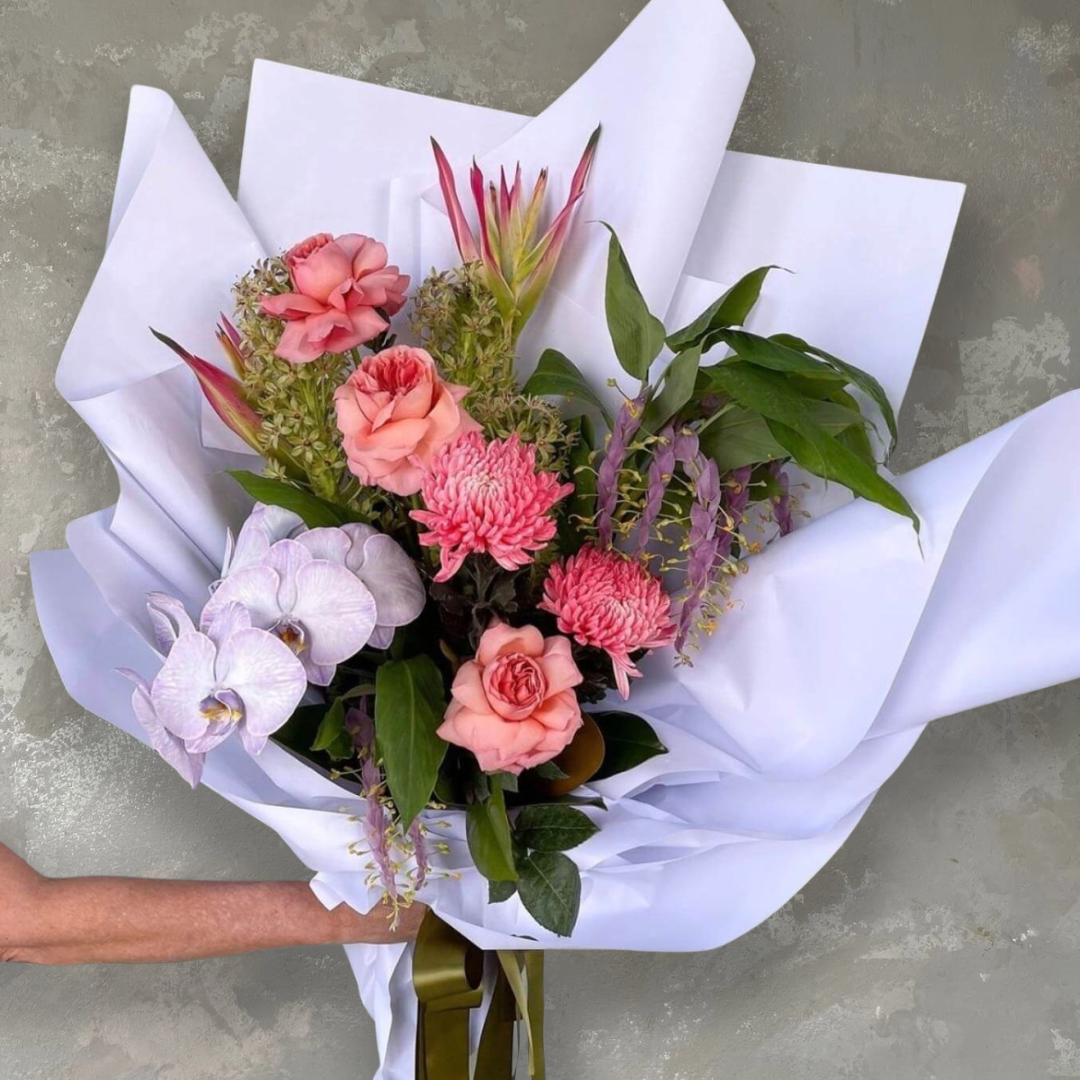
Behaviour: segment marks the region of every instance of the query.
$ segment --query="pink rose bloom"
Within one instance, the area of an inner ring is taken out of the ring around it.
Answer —
[[[402,308],[410,278],[399,273],[398,266],[388,265],[385,245],[360,234],[346,234],[335,238],[323,232],[308,238],[288,251],[284,257],[296,292],[261,297],[261,310],[268,315],[285,320],[287,324],[275,354],[294,363],[307,363],[327,353],[339,354],[375,338],[389,326],[381,312],[391,316]]]
[[[496,621],[483,634],[475,658],[460,667],[452,687],[452,699],[438,733],[444,740],[473,752],[484,772],[506,771],[515,774],[553,759],[569,744],[584,722],[573,688],[582,682],[582,676],[572,658],[570,640],[559,635],[546,638],[532,625],[518,629]]]
[[[366,485],[375,485],[401,496],[409,496],[421,490],[422,472],[438,449],[465,432],[479,431],[479,425],[458,405],[470,389],[443,381],[429,352],[408,346],[396,346],[366,358],[335,393],[337,420],[351,472]]]

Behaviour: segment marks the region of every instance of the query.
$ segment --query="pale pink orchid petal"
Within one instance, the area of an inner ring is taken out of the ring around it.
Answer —
[[[323,665],[338,664],[352,656],[366,645],[377,623],[377,612],[375,599],[365,585],[345,567],[321,560],[312,560],[300,568],[296,575],[296,598],[290,612],[306,631],[312,663]]]
[[[233,572],[258,564],[264,559],[272,544],[279,540],[292,537],[306,529],[302,518],[293,512],[280,507],[257,503],[243,526],[222,568],[222,578]]]
[[[278,608],[283,613],[292,613],[296,607],[299,590],[297,579],[299,572],[304,566],[313,561],[314,555],[298,540],[283,540],[273,545],[261,565],[275,572],[278,578],[277,595]]]
[[[207,627],[205,632],[218,649],[222,648],[225,642],[240,630],[251,628],[252,620],[248,609],[238,602],[230,602],[223,606],[216,614]]]
[[[160,592],[147,593],[147,611],[153,627],[157,649],[163,655],[167,655],[180,635],[195,630],[194,625],[182,602],[176,598]]]
[[[394,628],[410,624],[421,614],[426,602],[426,591],[414,562],[399,544],[390,537],[380,533],[366,538],[361,547],[362,553],[358,566],[349,568],[368,589],[376,602],[378,626]]]
[[[141,676],[127,669],[118,669],[118,673],[127,678],[135,684],[131,702],[134,715],[147,734],[153,749],[193,788],[197,787],[204,769],[205,755],[191,750],[182,740],[167,730],[156,714],[150,696],[149,686]]]
[[[347,558],[353,545],[351,538],[342,528],[330,527],[321,527],[306,531],[295,538],[295,542],[305,547],[314,559],[321,559],[340,564],[346,564]]]
[[[290,648],[278,638],[263,630],[248,627],[237,631],[220,646],[215,665],[217,683],[235,692],[243,702],[243,718],[240,726],[256,737],[266,737],[278,730],[291,716],[304,694],[307,682],[303,669]]]
[[[185,741],[195,739],[205,733],[209,722],[201,710],[202,704],[216,687],[214,668],[217,650],[212,640],[203,633],[187,633],[176,641],[151,687],[150,696],[155,713],[167,730]]]
[[[231,602],[240,603],[249,612],[253,625],[265,629],[272,629],[281,618],[281,609],[278,598],[279,576],[272,568],[261,564],[236,571],[222,581],[204,608],[200,621],[200,627],[204,632],[220,610]]]

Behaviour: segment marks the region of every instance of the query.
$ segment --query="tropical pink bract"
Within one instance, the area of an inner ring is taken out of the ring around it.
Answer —
[[[411,496],[421,490],[422,472],[439,448],[462,433],[478,430],[478,426],[459,405],[470,389],[443,381],[428,351],[407,346],[396,346],[365,358],[334,395],[337,420],[351,472],[366,485],[376,485],[401,496]]]
[[[532,625],[516,629],[497,621],[482,635],[475,658],[460,666],[452,687],[452,699],[438,732],[443,739],[473,752],[484,772],[504,771],[516,774],[552,759],[566,747],[584,723],[574,689],[583,679],[572,658],[570,640],[559,635],[546,638]]]
[[[307,363],[327,353],[341,353],[375,338],[389,326],[383,315],[394,315],[404,304],[409,278],[388,262],[386,246],[361,234],[346,234],[335,238],[323,232],[312,236],[288,251],[284,257],[295,292],[265,295],[260,302],[263,313],[285,320],[286,326],[275,355],[296,363]]]
[[[543,548],[554,537],[557,527],[550,513],[558,501],[573,490],[573,484],[560,484],[557,474],[536,471],[535,448],[521,443],[516,434],[509,439],[486,442],[480,432],[470,432],[437,451],[423,477],[421,490],[425,509],[411,511],[411,517],[431,530],[419,537],[423,545],[440,547],[441,568],[434,581],[450,580],[470,553],[488,553],[505,569],[514,570],[533,561],[533,552]]]
[[[582,644],[605,650],[611,659],[618,689],[624,699],[629,698],[629,679],[641,675],[630,656],[637,651],[662,647],[673,644],[677,627],[671,616],[670,599],[659,580],[641,563],[613,550],[586,546],[564,562],[551,567],[544,588],[544,598],[539,607],[557,616],[558,628]]]

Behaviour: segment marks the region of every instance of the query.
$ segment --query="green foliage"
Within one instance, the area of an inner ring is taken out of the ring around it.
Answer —
[[[780,268],[775,266],[766,266],[750,272],[689,325],[669,336],[666,343],[676,353],[695,345],[701,345],[709,334],[717,329],[743,325],[748,318],[758,300],[766,278],[771,271]]]
[[[617,358],[624,370],[634,378],[643,382],[647,380],[652,362],[656,359],[664,345],[665,331],[662,323],[648,309],[617,236],[611,226],[607,226],[610,235],[605,294],[605,307],[608,325]]]
[[[309,528],[334,527],[356,520],[346,509],[303,490],[288,482],[242,470],[230,470],[229,473],[246,492],[259,502],[284,508],[298,514]]]
[[[515,881],[518,877],[514,859],[510,826],[507,814],[503,788],[497,784],[492,784],[487,795],[468,805],[466,816],[467,840],[470,854],[481,873],[490,881]]]
[[[585,842],[598,832],[598,828],[584,813],[570,806],[555,804],[539,804],[525,807],[519,815],[515,827],[515,836],[526,849],[549,852],[569,850]]]
[[[405,830],[430,801],[448,745],[436,733],[446,708],[445,689],[441,672],[431,657],[424,655],[409,659],[393,660],[380,665],[376,674],[375,720],[377,743],[383,761],[388,787]]]
[[[592,779],[601,780],[628,771],[649,760],[668,751],[647,721],[637,715],[622,711],[605,711],[592,713],[592,717],[600,729],[604,739],[605,751],[603,763]]]
[[[561,852],[534,851],[519,861],[517,889],[522,903],[531,916],[543,927],[559,936],[570,937],[576,922],[580,906],[581,880],[578,868],[570,858]]]
[[[566,356],[554,349],[547,349],[542,353],[534,371],[522,388],[524,393],[540,397],[561,397],[571,403],[579,400],[598,411],[610,429],[612,425],[612,419],[604,404],[580,371]]]

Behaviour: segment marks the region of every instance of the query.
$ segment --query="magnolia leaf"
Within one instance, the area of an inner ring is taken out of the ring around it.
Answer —
[[[503,789],[497,785],[492,785],[489,796],[470,804],[466,816],[466,832],[469,851],[478,869],[490,881],[515,881],[519,875],[515,869],[511,829],[507,815]]]
[[[393,798],[403,829],[407,829],[430,800],[448,744],[436,734],[446,708],[445,688],[440,670],[430,656],[418,656],[410,659],[389,661],[378,668],[376,676],[375,722],[379,752],[383,760],[388,788]]]
[[[701,345],[695,345],[679,353],[673,358],[663,374],[660,392],[649,401],[644,411],[642,425],[647,432],[656,432],[692,398],[701,360]]]
[[[244,470],[230,470],[229,474],[239,483],[242,488],[258,502],[284,508],[297,514],[309,528],[335,527],[355,520],[348,510],[302,490],[287,482],[274,479]]]
[[[512,898],[517,891],[517,885],[515,881],[497,881],[489,879],[488,886],[488,903],[493,904],[502,903]]]
[[[564,851],[579,846],[599,831],[597,826],[582,812],[569,806],[556,804],[541,804],[524,807],[516,820],[515,833],[520,842],[528,849],[539,851]]]
[[[765,279],[772,270],[783,268],[776,266],[765,266],[750,272],[691,323],[668,337],[667,344],[675,352],[693,345],[700,345],[707,334],[717,329],[743,325],[759,298]]]
[[[539,776],[534,769],[522,775],[524,795],[531,796],[540,793],[547,797],[567,795],[588,781],[601,765],[604,757],[604,741],[599,728],[589,714],[583,714],[583,725],[571,742],[554,760],[555,764],[563,774],[562,778],[547,779]]]
[[[611,235],[609,246],[605,295],[605,307],[609,331],[617,358],[624,370],[634,378],[643,382],[647,380],[650,367],[664,345],[665,331],[662,323],[650,312],[637,284],[615,231],[605,223]]]
[[[658,755],[666,754],[668,750],[648,723],[636,714],[620,711],[605,711],[591,714],[604,737],[605,753],[603,763],[592,779],[601,780],[630,770]]]
[[[564,354],[553,349],[547,349],[541,355],[536,367],[522,388],[524,394],[540,397],[558,396],[570,401],[579,400],[595,408],[603,418],[608,426],[612,428],[612,418],[605,406],[579,369]]]
[[[580,906],[581,880],[578,866],[567,856],[559,852],[535,851],[523,858],[518,865],[518,893],[525,908],[538,924],[558,936],[569,937],[576,923]]]

